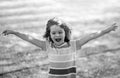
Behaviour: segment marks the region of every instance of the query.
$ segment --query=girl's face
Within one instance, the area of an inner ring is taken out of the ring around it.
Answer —
[[[52,39],[54,44],[58,46],[64,43],[65,36],[65,32],[64,29],[59,26],[55,25],[53,25],[52,27],[51,25],[50,32],[51,39]]]

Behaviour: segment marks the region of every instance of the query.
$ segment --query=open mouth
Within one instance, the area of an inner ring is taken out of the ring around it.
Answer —
[[[55,41],[59,42],[63,39],[60,38],[56,38]]]

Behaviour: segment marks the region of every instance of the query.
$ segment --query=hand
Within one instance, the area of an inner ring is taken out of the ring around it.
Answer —
[[[118,27],[115,22],[111,27],[110,26],[111,31],[115,31]]]
[[[6,35],[13,34],[14,31],[10,30],[5,30],[1,33],[6,36]]]

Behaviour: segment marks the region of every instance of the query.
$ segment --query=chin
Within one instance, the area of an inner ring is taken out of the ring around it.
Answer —
[[[60,45],[63,43],[57,42],[54,43],[59,46]]]

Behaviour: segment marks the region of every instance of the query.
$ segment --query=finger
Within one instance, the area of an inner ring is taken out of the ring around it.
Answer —
[[[115,26],[116,24],[117,23],[113,23],[112,26]]]
[[[5,36],[6,34],[7,36],[7,31],[5,31],[1,33]]]
[[[3,33],[4,37],[6,34],[7,33]]]
[[[0,33],[0,36],[2,36],[2,33]]]
[[[5,36],[9,34],[5,33],[4,36],[5,34]]]
[[[6,33],[7,31],[6,30],[1,33]]]
[[[115,26],[113,30],[115,31],[118,27],[119,26]]]
[[[117,29],[119,27],[117,26],[114,28]]]

